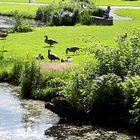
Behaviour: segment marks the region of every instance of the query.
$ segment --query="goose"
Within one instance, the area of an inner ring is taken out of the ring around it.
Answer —
[[[54,44],[59,43],[57,41],[53,39],[49,39],[48,36],[45,36],[46,40],[45,38],[45,43],[47,43],[51,46],[50,47]]]
[[[127,33],[123,34],[119,36],[123,39],[127,38]]]
[[[38,54],[40,55],[36,56],[36,59],[45,59],[43,55],[42,54]]]
[[[74,53],[81,48],[77,47],[70,47],[72,48],[67,48],[66,50],[66,54],[68,54],[68,52],[73,52]]]
[[[72,62],[73,61],[71,57],[67,57],[67,59],[61,59],[62,64],[64,62]]]
[[[56,60],[60,60],[60,57],[59,56],[55,54],[51,54],[51,52],[50,54],[51,50],[48,50],[48,57],[51,61],[51,63],[53,59],[55,61]]]
[[[6,39],[6,38],[8,35],[8,33],[0,32],[0,36],[1,38]]]

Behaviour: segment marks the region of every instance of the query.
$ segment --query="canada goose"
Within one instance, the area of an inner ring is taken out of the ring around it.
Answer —
[[[127,38],[127,33],[123,34],[119,36],[123,39]]]
[[[77,47],[70,47],[72,48],[67,48],[66,50],[66,54],[68,54],[68,52],[73,52],[74,53],[81,48]]]
[[[38,54],[40,55],[36,56],[36,59],[44,59],[44,56],[42,54]]]
[[[0,32],[0,38],[6,39],[6,38],[8,35],[8,33]]]
[[[61,59],[62,64],[64,62],[72,62],[73,61],[71,57],[67,57],[67,59]]]
[[[51,46],[50,47],[54,44],[59,43],[57,41],[53,39],[49,39],[48,36],[45,36],[46,40],[45,38],[45,43],[47,43]]]
[[[60,60],[60,57],[55,54],[51,54],[51,52],[50,54],[51,50],[48,50],[48,57],[51,61],[51,63],[53,59],[55,61],[56,60]]]

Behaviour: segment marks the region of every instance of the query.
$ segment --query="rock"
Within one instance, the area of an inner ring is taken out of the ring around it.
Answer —
[[[81,111],[76,108],[75,108],[63,97],[59,97],[61,96],[53,98],[49,103],[48,101],[45,105],[45,109],[46,108],[57,114],[62,118],[64,118],[71,121],[78,121],[85,120],[85,119],[87,115],[84,111]]]
[[[113,17],[111,17],[107,19],[103,17],[93,16],[92,15],[93,21],[93,23],[96,25],[105,25],[109,26],[113,25]]]

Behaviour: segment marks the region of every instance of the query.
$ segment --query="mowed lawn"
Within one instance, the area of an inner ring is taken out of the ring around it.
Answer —
[[[53,53],[55,53],[61,57],[59,58],[65,58],[67,57],[65,53],[65,51],[67,47],[78,46],[82,48],[85,48],[94,47],[94,44],[99,43],[99,42],[107,46],[107,45],[116,47],[115,39],[116,41],[117,37],[117,36],[123,33],[129,32],[131,29],[135,28],[139,28],[140,12],[140,10],[120,10],[122,11],[118,11],[118,13],[124,16],[130,16],[130,15],[135,19],[131,21],[115,21],[113,26],[80,26],[82,25],[72,26],[49,27],[43,28],[35,28],[33,32],[27,33],[19,33],[9,34],[9,35],[6,40],[0,40],[0,46],[1,50],[3,47],[9,52],[5,53],[6,58],[12,58],[16,57],[17,58],[26,59],[26,57],[30,57],[34,59],[35,59],[35,55],[36,56],[40,53],[44,55],[46,59],[43,61],[48,62],[50,62],[47,57],[47,53],[48,49],[51,49]],[[85,52],[87,51],[84,51],[74,56],[71,54],[72,59],[73,57],[74,63],[81,64],[89,59],[90,59],[90,55]],[[48,35],[51,38],[56,39],[59,43],[54,45],[53,47],[49,47],[49,45],[45,43],[44,42],[44,35]]]
[[[97,1],[93,0],[92,1],[97,5],[111,5],[126,6],[140,6],[140,0],[133,0],[135,1],[127,0],[95,0]],[[28,3],[29,3],[29,1],[33,2],[34,3],[47,3],[56,2],[60,2],[60,0],[54,0],[56,1],[48,0],[0,0],[0,2],[17,2],[22,3],[20,2],[25,3],[23,2]]]
[[[6,4],[0,4],[0,13],[3,14],[9,15],[16,11],[17,11],[21,14],[27,17],[31,17],[34,18],[36,14],[36,10],[37,10],[39,6],[27,5],[20,5],[16,4],[12,5]]]

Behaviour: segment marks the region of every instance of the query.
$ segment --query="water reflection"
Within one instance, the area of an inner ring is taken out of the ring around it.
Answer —
[[[58,116],[48,110],[47,111],[44,107],[44,103],[40,101],[26,100],[19,100],[16,93],[12,91],[12,88],[6,84],[1,84],[0,87],[0,140],[45,140],[47,139],[48,140],[44,134],[44,130],[48,129],[49,128],[59,121],[59,120]]]

